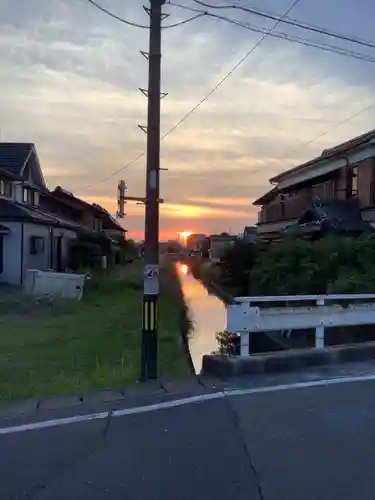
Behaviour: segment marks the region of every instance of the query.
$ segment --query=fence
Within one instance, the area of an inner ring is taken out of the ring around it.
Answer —
[[[323,348],[325,344],[324,336],[325,328],[330,327],[365,325],[375,324],[375,294],[342,294],[338,295],[316,295],[282,296],[237,297],[234,304],[227,307],[227,332],[240,334],[241,342],[240,355],[245,356],[250,356],[250,333],[273,331],[315,329],[315,348]],[[285,303],[288,305],[271,307],[271,303]],[[305,305],[311,302],[315,305]]]

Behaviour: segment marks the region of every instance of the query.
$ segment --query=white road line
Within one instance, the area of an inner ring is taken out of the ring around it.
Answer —
[[[106,412],[82,415],[75,416],[25,424],[14,426],[0,428],[0,435],[8,435],[18,433],[68,425],[82,422],[105,419],[111,414],[112,418],[145,413],[149,413],[160,410],[169,409],[195,403],[200,403],[217,399],[222,399],[226,397],[232,397],[258,394],[317,387],[322,387],[347,383],[351,383],[371,381],[375,381],[375,375],[363,375],[361,376],[352,376],[293,383],[253,388],[228,390],[194,396],[148,405],[122,409],[111,412]]]

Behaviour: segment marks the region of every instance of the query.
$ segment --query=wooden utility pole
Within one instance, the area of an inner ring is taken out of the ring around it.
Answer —
[[[146,9],[150,19],[149,53],[143,53],[149,63],[148,91],[140,90],[148,97],[147,142],[146,193],[145,206],[145,251],[143,313],[141,357],[141,380],[158,378],[158,309],[159,287],[159,205],[160,201],[159,194],[160,154],[160,106],[161,94],[160,90],[161,80],[161,36],[162,6],[166,0],[150,0],[150,9]]]

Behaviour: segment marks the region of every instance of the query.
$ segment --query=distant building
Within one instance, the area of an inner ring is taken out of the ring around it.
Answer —
[[[257,233],[257,227],[255,226],[246,226],[244,229],[243,236],[242,234],[243,241],[245,241],[247,243],[251,243],[255,242],[256,237]]]
[[[192,234],[186,238],[186,245],[189,250],[198,250],[200,247],[201,242],[205,240],[207,235],[203,234]]]
[[[208,242],[208,252],[209,258],[212,262],[216,263],[220,262],[222,257],[227,249],[232,246],[233,246],[238,237],[225,234],[221,235],[212,235],[207,238]]]

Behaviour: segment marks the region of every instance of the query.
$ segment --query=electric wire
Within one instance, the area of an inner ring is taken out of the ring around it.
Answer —
[[[251,48],[233,67],[198,103],[164,134],[160,139],[163,140],[175,131],[183,123],[208,99],[213,95],[216,91],[252,54],[263,41],[277,26],[281,20],[277,20],[262,36]],[[104,178],[96,181],[88,186],[81,188],[81,190],[85,190],[101,183],[110,178],[114,175],[125,170],[146,155],[144,151],[135,159],[128,163],[123,167],[111,173]],[[285,11],[284,16],[288,15],[292,10],[301,0],[294,0],[291,6]]]
[[[226,10],[230,9],[244,11],[263,18],[274,20],[280,19],[280,22],[288,25],[328,36],[364,46],[375,49],[375,43],[373,42],[362,40],[352,36],[335,33],[318,26],[310,25],[306,23],[290,19],[282,18],[274,14],[264,12],[251,7],[246,7],[239,5],[230,4],[226,5],[216,5],[208,4],[200,0],[192,0],[196,3],[204,7],[212,9],[221,9]]]
[[[149,25],[143,25],[135,23],[117,15],[107,9],[103,7],[94,0],[87,0],[90,4],[98,9],[112,18],[125,24],[133,27],[145,29],[149,29]],[[162,26],[163,30],[177,27],[185,24],[204,16],[204,14],[197,14],[189,18],[170,25]]]
[[[375,63],[375,57],[365,54],[334,45],[328,44],[322,41],[306,39],[282,32],[275,32],[269,33],[270,37],[281,39],[294,43],[300,44],[309,47],[316,48],[323,51],[330,52],[368,62]],[[169,4],[180,8],[194,12],[199,12],[210,17],[229,23],[256,33],[267,33],[267,29],[247,23],[209,12],[194,8],[171,1],[168,1]]]

